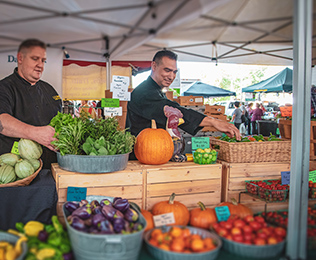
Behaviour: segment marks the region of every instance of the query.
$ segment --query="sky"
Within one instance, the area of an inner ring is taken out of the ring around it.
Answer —
[[[215,63],[197,62],[182,62],[178,61],[178,66],[180,74],[180,79],[193,79],[200,80],[205,83],[219,87],[219,83],[223,77],[228,77],[232,79],[240,78],[241,79],[249,77],[251,71],[256,71],[261,68],[266,68],[262,81],[274,75],[283,70],[287,66],[269,66],[249,65],[233,64],[219,63],[216,67]],[[285,95],[281,94],[278,96],[275,94],[270,94],[266,97],[270,101],[274,101],[278,100],[282,103],[291,103],[292,99],[290,95],[286,94]],[[150,75],[150,70],[133,77],[133,87],[135,87],[143,81]],[[250,79],[241,82],[241,86],[244,87],[251,85]]]

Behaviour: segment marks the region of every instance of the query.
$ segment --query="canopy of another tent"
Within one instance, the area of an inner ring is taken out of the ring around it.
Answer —
[[[275,92],[292,92],[292,78],[293,72],[290,68],[285,68],[285,69],[273,76],[265,80],[253,85],[243,88],[242,87],[242,92],[262,92],[266,93]]]
[[[236,93],[231,91],[220,88],[197,81],[198,82],[193,83],[187,90],[183,92],[183,96],[191,96],[189,95],[196,96],[202,96],[206,98],[211,97],[215,97],[232,96],[236,96]]]

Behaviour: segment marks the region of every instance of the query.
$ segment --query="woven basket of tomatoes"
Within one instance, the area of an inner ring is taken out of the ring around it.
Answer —
[[[268,226],[263,217],[259,216],[253,216],[249,215],[242,218],[235,216],[230,217],[227,221],[223,221],[212,224],[212,229],[222,238],[223,244],[223,248],[231,253],[244,257],[269,258],[277,256],[284,250],[286,234],[286,229],[281,227]]]
[[[151,255],[157,259],[172,260],[212,260],[217,258],[220,249],[222,245],[221,239],[215,233],[199,228],[188,226],[165,226],[153,229],[152,229],[144,233],[144,239],[147,249]]]

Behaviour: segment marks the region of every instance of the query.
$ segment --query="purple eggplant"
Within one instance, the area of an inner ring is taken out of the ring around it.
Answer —
[[[84,220],[85,226],[87,227],[91,227],[92,225],[92,217],[94,216],[90,215],[90,217]]]
[[[112,202],[110,200],[106,199],[102,199],[100,202],[100,206],[103,207],[104,205],[108,205],[112,206]]]
[[[135,231],[137,231],[137,232],[142,230],[143,229],[143,225],[141,223],[137,222],[138,223],[133,223],[133,225],[132,229]]]
[[[43,230],[42,229],[39,233],[37,238],[42,242],[46,242],[48,238],[49,235],[47,231]]]
[[[79,207],[83,207],[81,206],[85,205],[90,203],[86,200],[81,200],[79,203]]]
[[[104,220],[105,220],[105,218],[103,214],[101,213],[99,214],[93,215],[92,220],[92,224],[95,228],[96,227],[98,226],[98,222],[99,223]]]
[[[92,212],[90,206],[91,205],[87,206],[89,205],[83,205],[83,206],[76,209],[72,214],[73,216],[77,216],[82,219],[84,220],[89,218],[90,217]]]
[[[121,211],[117,210],[116,211],[113,217],[114,219],[119,218],[124,219],[124,215]]]
[[[130,206],[128,200],[126,199],[118,199],[113,202],[113,207],[120,211],[124,213],[129,207]]]
[[[86,229],[84,221],[78,217],[77,216],[73,216],[73,218],[71,220],[70,225],[77,230],[81,231],[85,231]]]
[[[63,260],[73,260],[74,258],[73,254],[74,253],[71,252],[63,254]]]
[[[102,214],[102,207],[101,206],[97,206],[93,208],[92,209],[92,214],[96,215],[97,214]]]
[[[96,200],[94,200],[90,202],[90,205],[92,209],[98,206],[100,206],[100,203]]]
[[[116,234],[117,233],[121,233],[121,231],[125,229],[125,220],[122,218],[115,218],[112,223],[113,223],[113,228]]]
[[[105,217],[107,219],[110,221],[112,221],[116,212],[116,208],[115,210],[112,206],[108,205],[104,205],[102,208],[102,213]]]
[[[124,213],[124,217],[127,221],[132,222],[136,222],[138,219],[138,214],[134,209],[128,208]]]
[[[112,224],[111,223],[111,222],[106,219],[104,219],[104,220],[98,223],[98,228],[100,231],[100,233],[105,234],[112,234],[114,233]]]
[[[69,202],[71,201],[67,202],[66,201],[65,208],[71,213],[76,210],[79,206],[79,203],[75,202]]]

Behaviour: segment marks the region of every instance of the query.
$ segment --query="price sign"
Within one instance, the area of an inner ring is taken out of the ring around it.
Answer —
[[[209,137],[193,137],[191,138],[192,144],[192,150],[195,150],[199,148],[203,149],[210,148],[210,141]]]
[[[11,152],[11,153],[19,155],[18,144],[18,143],[19,142],[15,141],[12,147]]]
[[[67,190],[67,201],[80,201],[84,199],[86,199],[87,188],[77,187],[68,187]]]
[[[316,182],[316,170],[314,171],[310,171],[309,174],[309,181]]]
[[[101,107],[119,107],[119,99],[106,98],[102,98],[101,101]]]
[[[153,217],[155,227],[164,226],[164,225],[173,224],[175,223],[174,214],[172,213],[165,213],[167,214],[162,214],[154,216]]]
[[[218,207],[215,207],[215,210],[218,221],[226,221],[230,216],[230,212],[228,206],[222,206]]]
[[[291,117],[292,115],[292,106],[283,106],[285,107],[280,107],[281,115],[283,117]]]
[[[290,184],[290,171],[285,171],[281,172],[281,181],[282,185]]]

